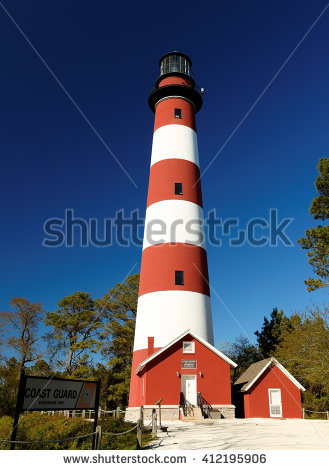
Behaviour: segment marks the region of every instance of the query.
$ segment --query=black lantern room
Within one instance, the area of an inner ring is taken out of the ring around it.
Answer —
[[[192,60],[185,54],[177,51],[173,51],[162,56],[159,62],[160,74],[151,89],[148,101],[150,108],[154,111],[158,102],[170,96],[181,97],[187,99],[194,105],[196,112],[200,111],[202,104],[202,92],[196,84],[191,74]],[[165,79],[169,77],[180,77],[184,79],[183,81],[173,80],[168,84]]]

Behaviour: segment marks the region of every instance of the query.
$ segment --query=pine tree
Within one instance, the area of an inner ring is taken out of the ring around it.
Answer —
[[[289,320],[281,309],[279,312],[277,307],[274,307],[269,321],[265,315],[262,328],[260,332],[257,330],[254,334],[256,335],[259,348],[259,350],[263,356],[263,358],[267,358],[275,354],[275,351],[281,340],[281,330],[285,324],[289,329]]]
[[[250,340],[244,335],[239,335],[234,341],[223,348],[220,348],[225,354],[237,364],[236,368],[231,369],[232,380],[233,384],[237,378],[252,364],[263,359],[264,357],[256,346],[252,344]]]
[[[90,353],[96,353],[99,342],[97,335],[101,326],[101,321],[95,307],[94,302],[88,293],[80,292],[75,293],[62,299],[58,303],[59,309],[55,312],[46,313],[45,325],[53,327],[53,332],[47,335],[49,346],[57,360],[59,366],[65,369],[66,374],[71,375],[75,373],[81,376],[88,372],[88,367],[91,363]]]
[[[109,366],[111,374],[111,383],[108,390],[109,394],[108,399],[119,405],[127,405],[128,400],[133,347],[135,325],[136,319],[139,279],[139,274],[135,274],[126,278],[126,283],[119,283],[105,294],[103,298],[97,300],[97,306],[105,323],[103,329],[102,336],[103,340],[102,351],[103,355],[108,359],[107,365]]]
[[[329,286],[329,225],[319,225],[305,231],[305,237],[301,238],[298,242],[304,250],[308,250],[307,255],[309,259],[309,263],[312,267],[314,272],[318,278],[309,278],[304,281],[307,286],[307,291],[313,291],[317,289]],[[311,204],[310,213],[316,221],[319,219],[323,221],[329,218],[329,158],[322,158],[318,165],[319,175],[315,181],[315,185],[319,195],[314,198]]]

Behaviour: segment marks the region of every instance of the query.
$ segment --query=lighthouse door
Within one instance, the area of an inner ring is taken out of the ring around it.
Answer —
[[[196,379],[196,375],[182,375],[181,377],[182,391],[184,394],[186,400],[189,404],[196,405],[197,403],[197,392]]]

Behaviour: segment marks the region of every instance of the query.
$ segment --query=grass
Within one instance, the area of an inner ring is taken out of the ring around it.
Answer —
[[[36,412],[21,416],[18,427],[16,440],[29,441],[46,441],[78,436],[93,433],[93,423],[80,418],[68,418],[61,415],[50,416]],[[92,435],[86,438],[76,439],[68,441],[44,444],[17,444],[15,449],[54,450],[84,450],[92,448]],[[131,432],[120,436],[109,436],[103,435],[102,440],[102,449],[117,450],[131,450],[136,449],[136,429]],[[127,422],[122,419],[117,419],[111,417],[98,421],[103,433],[119,433],[131,429],[136,424]],[[13,422],[13,418],[5,416],[0,419],[0,439],[9,440],[11,434]],[[151,432],[144,428],[143,431],[143,448],[152,440]],[[0,443],[0,449],[9,449],[9,444]]]
[[[306,412],[305,415],[305,419],[322,420],[327,420],[327,414],[325,413],[314,413]]]

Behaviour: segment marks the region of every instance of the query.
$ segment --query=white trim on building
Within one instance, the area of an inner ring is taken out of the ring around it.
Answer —
[[[288,372],[275,358],[271,358],[268,362],[264,367],[257,375],[248,385],[245,389],[244,392],[248,391],[257,380],[258,380],[271,364],[273,364],[277,366],[281,372],[289,378],[301,391],[305,391],[306,389]]]
[[[209,343],[205,340],[194,333],[190,330],[187,330],[158,351],[153,354],[139,364],[136,370],[136,374],[145,367],[145,365],[169,348],[178,341],[188,334],[195,338],[198,341],[222,359],[233,367],[237,367],[237,364],[235,363],[224,354]]]

